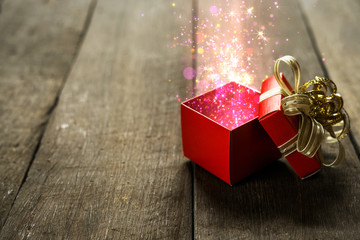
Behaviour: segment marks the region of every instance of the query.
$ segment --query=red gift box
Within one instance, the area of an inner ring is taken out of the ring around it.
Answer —
[[[272,96],[260,101],[259,106],[259,118],[261,124],[273,141],[278,147],[286,152],[286,143],[297,135],[299,124],[298,116],[292,116],[290,117],[283,114],[281,102],[283,97],[278,90],[280,87],[274,76],[273,76],[263,81],[261,89],[261,93],[265,95],[272,92],[276,95],[268,94]],[[321,169],[321,164],[318,156],[316,154],[312,159],[296,151],[296,147],[291,150],[283,154],[293,169],[297,174],[302,179],[313,175]],[[292,90],[291,86],[282,74],[281,75],[283,80],[290,90]]]
[[[231,185],[246,177],[275,160],[281,157],[281,155],[277,148],[259,122],[258,117],[259,98],[260,92],[234,82],[232,82],[206,93],[186,101],[181,104],[181,115],[182,139],[184,155],[188,158],[224,181]]]

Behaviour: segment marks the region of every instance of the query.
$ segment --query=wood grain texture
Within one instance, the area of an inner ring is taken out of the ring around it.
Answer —
[[[56,238],[67,239],[189,239],[192,233],[191,204],[191,176],[189,167],[182,155],[180,132],[179,104],[172,92],[184,91],[187,83],[182,77],[183,64],[191,64],[191,51],[171,49],[167,46],[173,40],[166,35],[173,35],[191,14],[191,6],[175,0],[177,11],[183,12],[184,21],[174,16],[170,2],[164,0],[148,1],[126,1],[108,0],[98,2],[89,30],[80,53],[63,90],[60,100],[47,128],[37,155],[0,236],[3,239],[19,238],[40,239]],[[170,84],[167,79],[173,80]]]
[[[199,167],[195,168],[194,186],[195,190],[194,202],[194,233],[196,239],[357,239],[360,233],[360,213],[359,209],[360,187],[356,184],[360,181],[359,162],[351,141],[347,138],[344,142],[347,152],[345,164],[336,169],[325,168],[314,177],[302,181],[281,161],[275,163],[241,182],[237,186],[230,187]],[[273,53],[271,48],[264,47],[263,54],[259,61],[258,67],[259,75],[272,75],[272,68],[275,59],[282,55],[292,55],[297,58],[302,68],[303,81],[311,78],[316,75],[322,76],[323,72],[310,38],[299,7],[296,1],[277,1],[279,5],[279,10],[275,12],[276,17],[275,28],[266,28],[267,35],[272,37],[272,41],[279,39],[279,44]],[[257,11],[257,22],[267,22],[269,12],[267,6],[255,2],[247,1],[248,6],[254,6]],[[336,149],[325,147],[325,158],[329,160],[335,156]],[[209,5],[213,5],[213,1],[200,1],[200,9],[209,9]],[[261,83],[260,79],[255,79],[255,85]],[[284,70],[286,76],[290,76],[290,71]]]
[[[40,139],[63,82],[72,64],[85,24],[91,0],[77,1],[62,1],[58,2],[52,1],[21,1],[15,0],[3,2],[0,18],[0,146],[0,230],[4,223],[31,161]]]
[[[360,141],[360,127],[358,119],[360,110],[360,106],[358,88],[360,78],[358,72],[360,65],[360,47],[359,42],[360,30],[359,25],[360,19],[360,15],[356,13],[360,12],[360,2],[355,0],[338,1],[334,2],[327,0],[320,0],[316,1],[312,0],[310,1],[300,1],[304,10],[317,45],[318,50],[321,58],[324,58],[325,64],[329,77],[335,81],[338,87],[338,91],[343,95],[346,110],[348,111],[353,122],[351,126],[354,138],[356,139],[356,143],[359,147]]]
[[[196,167],[195,188],[195,239],[348,239],[357,239],[359,235],[359,221],[360,217],[359,204],[359,185],[355,183],[359,181],[359,165],[350,143],[347,139],[344,144],[348,144],[346,162],[339,169],[323,169],[321,173],[309,179],[301,181],[293,174],[283,162],[277,162],[241,182],[240,184],[230,187],[199,167]],[[326,157],[334,157],[334,154],[327,154]]]

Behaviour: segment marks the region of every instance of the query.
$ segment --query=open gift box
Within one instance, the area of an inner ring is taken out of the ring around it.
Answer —
[[[181,115],[182,139],[184,155],[197,164],[221,179],[231,185],[246,177],[272,162],[280,158],[281,155],[277,148],[260,123],[258,118],[259,108],[259,100],[260,92],[234,82],[232,82],[181,103]]]

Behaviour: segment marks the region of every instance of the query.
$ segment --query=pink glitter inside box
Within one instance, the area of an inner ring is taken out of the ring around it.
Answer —
[[[232,82],[230,83],[218,88],[183,103],[184,104],[207,117],[211,119],[230,130],[234,129],[246,122],[258,116],[259,97],[259,93],[256,91],[247,87]]]
[[[199,96],[186,101],[181,104],[181,113],[182,135],[184,155],[219,178],[230,184],[233,184],[261,168],[280,157],[278,150],[258,121],[259,92],[235,82],[231,82]]]

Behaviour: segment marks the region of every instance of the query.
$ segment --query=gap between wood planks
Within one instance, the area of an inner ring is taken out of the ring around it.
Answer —
[[[303,7],[298,0],[297,3],[298,7],[300,10],[301,16],[302,18],[312,45],[314,51],[321,68],[325,77],[331,79],[328,72],[327,68],[325,64],[322,60],[322,57],[320,49],[316,40],[316,38],[312,29],[310,23],[306,14],[303,8]],[[360,162],[360,148],[351,130],[350,131],[348,136],[352,144],[358,159]]]
[[[7,214],[3,225],[1,229],[5,226],[6,223],[12,208],[17,198],[17,196],[26,180],[28,176],[28,173],[37,154],[39,149],[45,132],[51,116],[55,109],[57,105],[62,91],[74,64],[79,54],[82,45],[87,33],[89,27],[91,23],[92,17],[97,4],[97,0],[91,0],[87,13],[82,32],[81,31],[80,36],[75,48],[76,48],[72,59],[69,67],[64,76],[64,78],[53,103],[48,110],[46,114],[48,117],[46,121],[42,123],[40,127],[41,131],[39,139],[32,156],[21,183],[17,191],[13,201],[11,205],[10,209]],[[0,0],[0,12],[1,10],[1,2]]]
[[[195,166],[196,168],[195,163],[191,161],[191,173],[192,199],[192,208],[191,206],[192,212],[192,239],[195,239]],[[193,69],[197,69],[197,46],[196,37],[197,21],[192,21],[192,40],[194,44],[193,47],[194,51],[195,50],[192,57],[192,67]],[[198,10],[199,4],[198,0],[192,0],[192,19],[194,20],[195,16],[197,19],[199,8]],[[195,97],[196,93],[196,73],[195,76],[192,80],[192,97]]]

